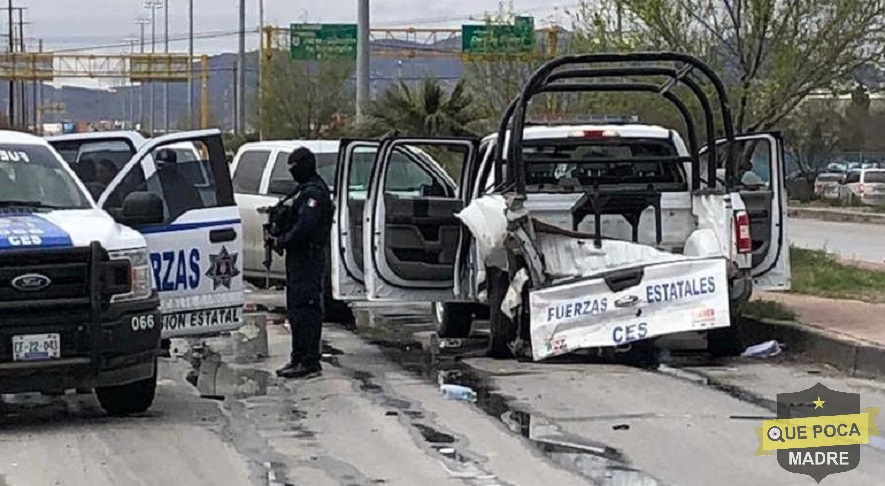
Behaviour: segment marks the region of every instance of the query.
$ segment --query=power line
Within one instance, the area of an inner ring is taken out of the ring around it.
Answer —
[[[53,49],[52,53],[78,52],[92,50],[130,47],[129,43],[121,43],[117,42],[112,44],[95,45]],[[239,34],[239,30],[227,30],[223,31],[208,31],[194,34],[194,39],[210,39],[234,36]],[[189,33],[170,35],[170,43],[188,41],[189,37]],[[246,34],[258,34],[258,32],[247,30]]]

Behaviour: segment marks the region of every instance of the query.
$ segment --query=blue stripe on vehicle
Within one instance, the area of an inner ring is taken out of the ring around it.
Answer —
[[[228,220],[200,222],[175,224],[153,227],[139,228],[139,232],[146,234],[166,233],[184,231],[219,226],[223,226],[241,224],[241,219],[231,219]]]
[[[19,212],[10,212],[0,211],[0,249],[71,247],[73,243],[69,234],[60,227],[41,216],[36,214],[23,214]]]

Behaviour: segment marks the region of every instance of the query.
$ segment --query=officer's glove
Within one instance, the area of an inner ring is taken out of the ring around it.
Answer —
[[[280,239],[281,238],[273,237],[272,240],[273,248],[278,255],[282,256],[284,253],[284,246]]]

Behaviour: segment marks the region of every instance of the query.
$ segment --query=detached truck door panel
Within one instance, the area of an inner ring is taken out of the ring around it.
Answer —
[[[145,190],[156,193],[163,199],[166,218],[163,224],[138,228],[146,238],[155,285],[160,295],[164,338],[209,334],[236,329],[242,325],[244,298],[243,269],[243,238],[240,214],[234,200],[230,174],[220,134],[217,130],[191,131],[152,139],[143,146],[100,198],[99,204],[113,215],[119,212],[126,195],[134,190]],[[195,160],[179,161],[168,147],[175,144],[178,148],[184,142],[194,146]]]

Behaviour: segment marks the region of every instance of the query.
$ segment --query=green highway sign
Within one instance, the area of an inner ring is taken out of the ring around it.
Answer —
[[[295,60],[317,60],[321,61],[330,60],[355,60],[357,48],[357,24],[290,24],[290,59]]]
[[[516,17],[513,24],[462,25],[462,54],[471,57],[480,57],[490,55],[529,55],[534,53],[535,45],[534,22],[533,17]]]

